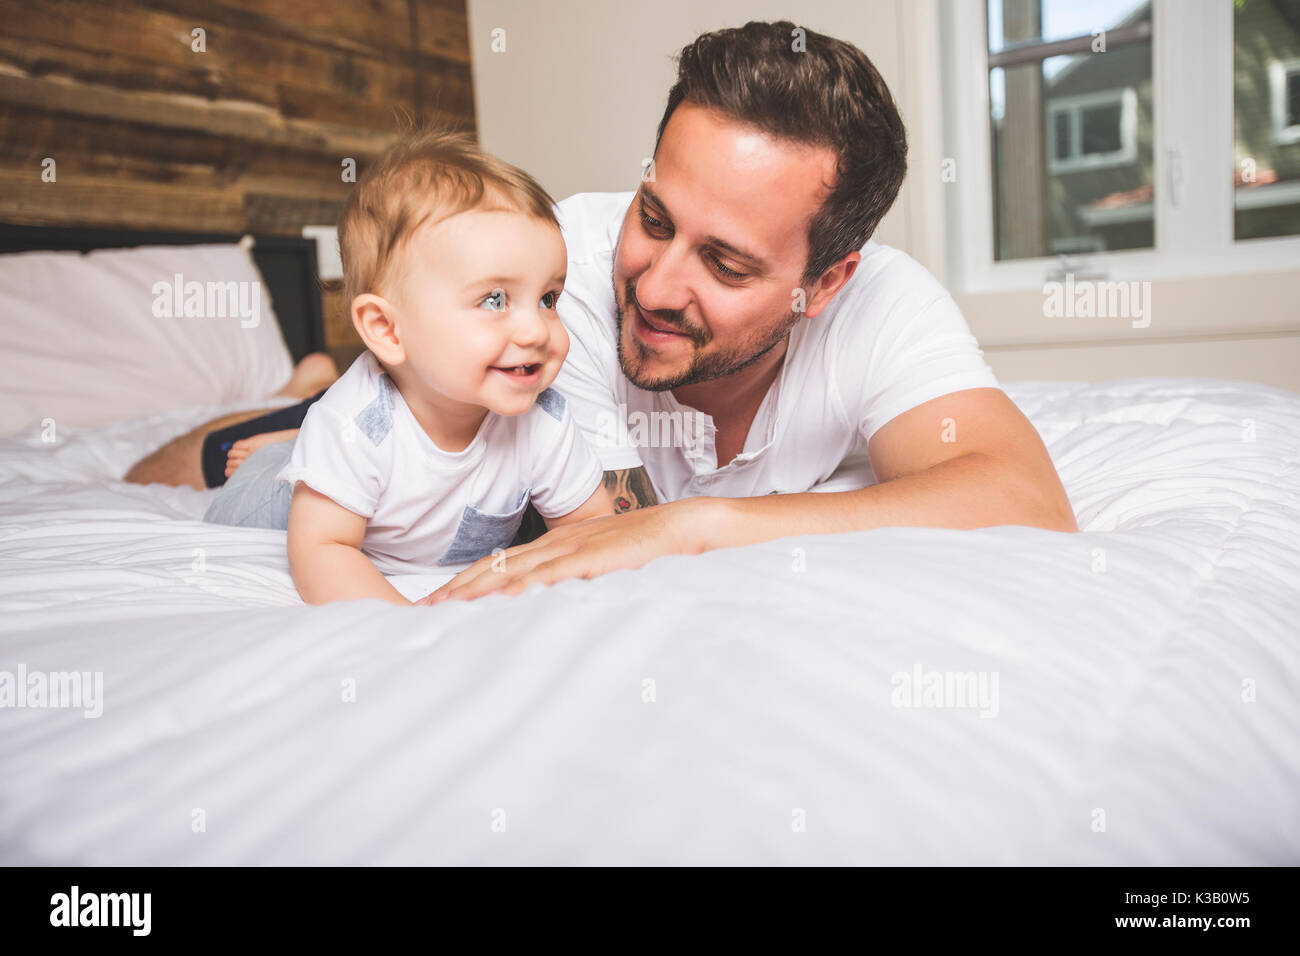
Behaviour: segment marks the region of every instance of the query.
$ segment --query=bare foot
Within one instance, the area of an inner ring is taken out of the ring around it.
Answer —
[[[317,352],[308,355],[298,362],[288,382],[276,395],[293,397],[304,399],[311,397],[331,385],[340,375],[332,358],[326,353]]]
[[[265,445],[292,440],[296,435],[299,429],[291,429],[265,433],[242,439],[233,443],[228,453],[225,475],[228,480],[238,469],[250,455]]]

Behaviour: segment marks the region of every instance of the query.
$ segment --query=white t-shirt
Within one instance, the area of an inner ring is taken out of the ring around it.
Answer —
[[[368,521],[362,548],[382,573],[395,574],[466,565],[511,543],[530,500],[543,517],[560,517],[580,507],[600,485],[603,473],[596,455],[578,433],[562,394],[546,388],[529,411],[519,416],[503,416],[489,411],[471,444],[458,453],[441,450],[421,427],[394,384],[371,353],[365,351],[308,411],[287,464],[276,477],[279,481],[302,482]]]
[[[891,419],[935,397],[970,388],[1000,387],[952,297],[926,269],[903,252],[868,241],[856,272],[822,312],[795,325],[781,369],[756,415],[741,454],[718,467],[713,419],[677,401],[670,391],[650,392],[632,385],[623,374],[617,356],[612,267],[619,229],[634,193],[580,193],[556,204],[568,250],[568,274],[557,309],[572,339],[568,358],[554,385],[569,398],[577,424],[597,452],[606,471],[645,466],[661,502],[699,495],[743,497],[779,492],[847,490],[875,483],[865,449],[872,435]]]

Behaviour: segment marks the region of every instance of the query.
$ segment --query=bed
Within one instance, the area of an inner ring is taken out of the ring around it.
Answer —
[[[1246,382],[1162,378],[1093,383],[1017,382],[1005,386],[1046,440],[1079,518],[1078,536],[1010,526],[969,532],[899,528],[801,538],[654,561],[644,568],[477,602],[404,609],[373,602],[303,607],[288,575],[281,532],[215,527],[199,521],[214,492],[122,484],[117,476],[160,442],[241,403],[181,409],[62,431],[58,443],[43,442],[39,423],[0,441],[0,674],[102,674],[97,707],[0,707],[0,863],[52,865],[299,864],[1300,864],[1300,395]]]

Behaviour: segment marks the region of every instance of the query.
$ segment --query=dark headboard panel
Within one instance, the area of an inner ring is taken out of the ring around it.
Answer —
[[[315,239],[278,236],[256,236],[252,255],[267,287],[287,346],[295,362],[310,352],[324,351],[326,347],[323,325]],[[0,224],[0,253],[35,251],[79,251],[152,245],[184,245],[239,242],[240,235],[35,226]]]

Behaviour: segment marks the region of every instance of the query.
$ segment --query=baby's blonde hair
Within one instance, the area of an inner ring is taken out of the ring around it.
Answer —
[[[381,293],[402,248],[418,228],[474,208],[511,209],[559,227],[553,208],[554,200],[534,178],[522,170],[482,150],[468,134],[445,129],[426,129],[405,135],[367,168],[342,210],[338,230],[347,303],[367,292]]]

